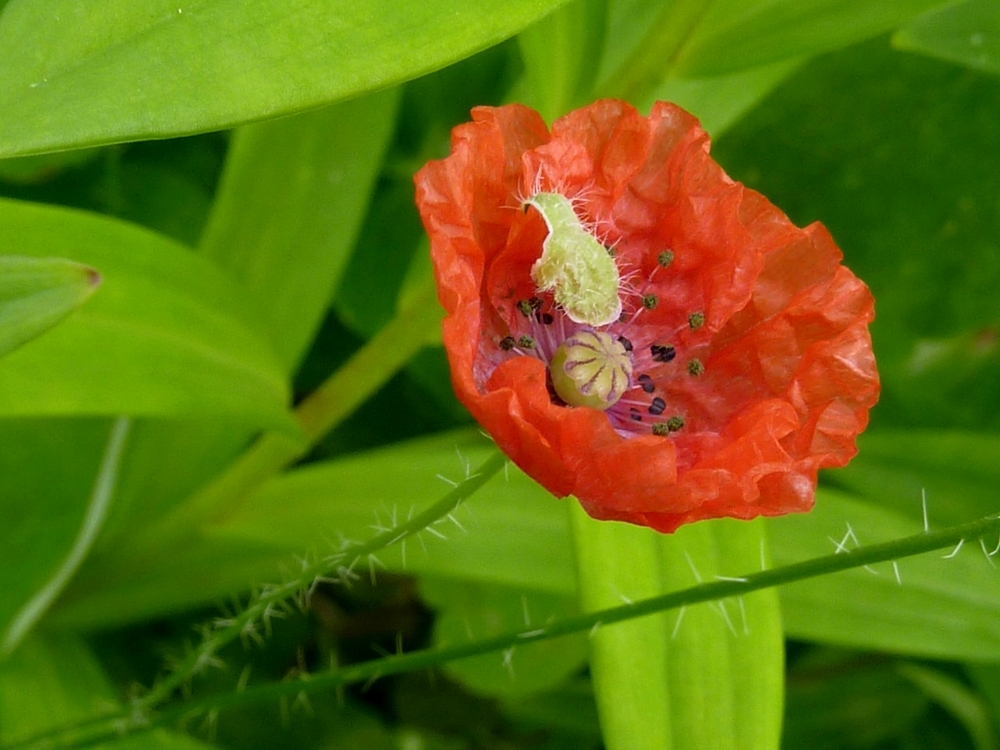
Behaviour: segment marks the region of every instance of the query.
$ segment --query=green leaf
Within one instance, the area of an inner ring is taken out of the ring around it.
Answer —
[[[394,125],[400,90],[393,89],[294,117],[244,127],[235,132],[210,222],[200,242],[200,251],[245,284],[255,302],[264,312],[266,330],[280,359],[289,370],[295,367],[312,339],[347,264],[359,232]],[[382,248],[372,248],[372,256],[380,256]]]
[[[894,663],[879,655],[861,654],[814,647],[807,651],[790,666],[787,682],[787,705],[782,747],[815,750],[855,750],[894,747],[932,748],[934,744],[897,742],[901,738],[911,738],[914,725],[927,710],[929,702],[915,686],[899,674]]]
[[[972,739],[976,750],[995,750],[998,746],[996,734],[991,721],[989,706],[985,700],[964,683],[940,670],[914,663],[901,663],[896,670],[904,677],[912,682],[930,699],[942,707],[961,723]]]
[[[30,637],[10,660],[0,665],[0,742],[10,743],[63,723],[85,720],[96,714],[106,713],[120,707],[115,690],[110,684],[100,665],[82,639],[72,633]],[[130,736],[100,746],[111,750],[207,750],[210,746],[186,736],[161,730]]]
[[[298,364],[343,273],[392,128],[398,92],[391,90],[301,115],[239,128],[234,134],[220,186],[201,244],[201,252],[243,283],[263,319],[261,330],[268,335],[285,371],[291,373]],[[209,480],[251,440],[254,429],[238,430],[233,425],[203,419],[179,421],[141,421],[135,428],[122,479],[122,489],[109,524],[112,531],[101,543],[114,554],[118,533],[134,533],[130,520],[147,525]],[[163,454],[174,457],[170,463],[162,461]]]
[[[925,54],[995,74],[1000,74],[1000,8],[994,0],[966,0],[924,14],[894,34],[892,40],[894,45],[901,49]]]
[[[780,738],[784,669],[783,636],[776,592],[763,591],[735,600],[700,605],[603,628],[592,634],[591,666],[605,743],[609,750],[620,748],[778,748]],[[763,553],[762,525],[725,520],[687,526],[672,536],[659,535],[649,529],[593,520],[574,507],[572,517],[581,595],[585,610],[596,610],[654,596],[718,576],[743,574],[759,566]]]
[[[422,599],[435,610],[434,638],[436,645],[446,647],[522,629],[526,630],[578,612],[573,597],[448,578],[421,576],[419,583]],[[445,664],[443,669],[477,693],[508,699],[521,697],[556,688],[585,665],[587,654],[586,635],[577,635],[525,644],[502,654],[491,653]]]
[[[942,5],[944,0],[887,0],[875,4],[860,0],[689,0],[655,3],[620,0],[612,4],[608,27],[608,42],[601,71],[600,94],[629,99],[638,104],[651,102],[661,85],[674,79],[701,79],[772,67],[776,63],[802,60],[868,39],[898,27],[927,9]],[[748,92],[737,92],[740,99],[746,98]]]
[[[774,62],[832,51],[895,29],[926,10],[946,4],[941,0],[883,0],[875,4],[864,0],[759,0],[723,0],[722,2],[704,3],[697,25],[686,38],[676,57],[676,70],[681,76],[693,77],[719,74],[751,68]]]
[[[1000,385],[994,375],[1000,359],[996,333],[1000,324],[1000,297],[995,292],[1000,279],[1000,230],[993,196],[1000,194],[1000,131],[995,126],[1000,100],[1000,81],[994,76],[889,49],[883,39],[810,62],[713,145],[713,154],[733,177],[762,192],[801,225],[821,219],[845,253],[845,263],[873,289],[877,312],[871,331],[883,383],[882,399],[871,415],[875,425],[984,429],[1000,427]],[[849,113],[849,125],[830,113]]]
[[[0,519],[0,546],[5,564],[0,565],[0,634],[5,633],[9,625],[29,600],[53,578],[79,534],[109,434],[110,420],[40,420],[0,420]]]
[[[95,269],[71,261],[54,258],[34,258],[8,255],[0,257],[0,357],[13,350],[54,326],[85,301],[99,286],[102,277]]]
[[[382,0],[360,4],[343,0],[261,0],[187,4],[115,0],[96,6],[83,0],[55,0],[44,7],[30,2],[12,2],[0,16],[0,107],[5,114],[0,127],[0,154],[11,155],[220,129],[248,121],[303,110],[387,86],[434,70],[508,38],[561,4],[560,0],[514,0],[486,8],[457,0]]]
[[[78,531],[72,545],[65,550],[58,550],[61,558],[51,575],[23,604],[9,622],[5,612],[0,613],[0,656],[12,652],[56,599],[78,569],[91,548],[105,521],[116,488],[122,453],[130,425],[129,420],[120,417],[113,427]],[[6,529],[4,548],[15,553],[9,560],[2,575],[16,580],[7,582],[4,605],[22,603],[10,597],[10,591],[24,585],[25,578],[30,581],[42,566],[46,567],[50,560],[37,555],[36,550],[42,548],[50,533],[45,527],[48,520],[35,497],[5,498],[7,504],[14,504],[14,518],[27,519],[28,523],[15,524]],[[32,529],[45,529],[41,534],[33,534]]]
[[[604,0],[578,0],[565,6],[528,28],[519,35],[518,42],[525,67],[524,94],[517,99],[536,109],[549,121],[587,102],[597,74],[604,38],[604,26],[608,3]]]
[[[960,550],[932,553],[896,563],[839,573],[781,587],[782,608],[787,634],[796,638],[865,649],[949,659],[1000,659],[1000,598],[996,596],[998,573],[986,558],[978,540],[970,539]],[[912,511],[907,515],[883,506],[881,497],[866,499],[829,490],[819,490],[815,508],[807,515],[774,519],[770,526],[775,565],[789,564],[843,547],[845,552],[860,543],[872,544],[919,532],[922,527],[919,492],[912,499]]]
[[[121,222],[68,210],[0,200],[0,229],[9,253],[37,257],[56,255],[102,270],[102,293],[46,336],[0,360],[0,416],[117,414],[174,416],[214,414],[234,417],[259,425],[292,429],[286,409],[287,384],[268,348],[247,326],[255,316],[237,288],[208,264],[169,240]]]
[[[292,470],[264,484],[233,512],[220,517],[180,551],[171,552],[168,564],[158,560],[123,560],[115,546],[106,550],[99,565],[86,566],[48,617],[62,626],[101,626],[209,602],[261,583],[280,580],[282,569],[305,551],[324,552],[344,540],[363,541],[374,535],[373,527],[385,527],[439,500],[449,488],[489,455],[494,447],[473,430],[425,438]],[[379,561],[391,569],[437,575],[565,596],[574,594],[575,587],[564,505],[511,466],[508,477],[495,477],[453,514],[455,520],[422,535],[418,542],[401,543],[378,554]]]

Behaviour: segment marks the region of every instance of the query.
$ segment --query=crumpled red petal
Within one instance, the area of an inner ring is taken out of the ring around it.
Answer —
[[[456,395],[513,461],[556,496],[575,495],[590,515],[672,531],[684,523],[715,517],[749,518],[806,510],[812,506],[818,470],[849,462],[880,388],[868,330],[874,303],[866,286],[841,264],[841,253],[821,224],[799,229],[763,196],[730,179],[709,155],[709,139],[692,116],[669,103],[657,103],[646,118],[621,101],[602,100],[555,121],[550,132],[536,112],[520,105],[474,109],[472,121],[453,130],[451,156],[428,164],[416,175],[417,201],[429,237],[439,297],[446,313],[442,332]],[[523,214],[519,206],[542,184],[554,185],[566,196],[582,195],[617,257],[645,276],[663,304],[648,315],[649,326],[663,325],[692,309],[704,313],[703,331],[677,333],[679,346],[689,344],[704,364],[704,376],[673,379],[664,385],[667,401],[683,410],[691,427],[666,436],[650,434],[622,435],[602,411],[556,403],[547,384],[546,362],[520,355],[496,363],[496,340],[504,323],[502,305],[531,294],[530,265],[539,256],[546,229],[537,216]],[[658,254],[663,247],[679,248],[668,275],[655,275]]]

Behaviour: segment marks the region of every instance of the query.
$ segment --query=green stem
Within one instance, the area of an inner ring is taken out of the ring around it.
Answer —
[[[301,430],[301,437],[293,437],[283,433],[265,433],[225,470],[206,486],[143,535],[135,549],[162,549],[176,544],[207,523],[219,522],[239,508],[243,500],[265,481],[305,456],[318,441],[386,383],[429,341],[439,325],[441,316],[433,285],[429,284],[422,292],[296,408],[295,414]]]
[[[253,595],[247,607],[232,617],[216,620],[214,630],[209,629],[200,645],[189,653],[173,670],[128,709],[52,730],[3,746],[3,750],[40,745],[49,746],[78,747],[105,741],[125,727],[133,725],[137,728],[151,726],[144,718],[193,676],[217,662],[216,655],[224,647],[238,638],[259,639],[259,627],[269,628],[269,619],[283,615],[283,606],[288,600],[305,597],[316,581],[327,580],[348,583],[357,576],[355,570],[359,564],[367,564],[375,553],[408,538],[444,519],[502,469],[507,460],[503,453],[497,451],[474,472],[437,502],[393,528],[383,531],[364,544],[349,547],[306,564],[293,578],[281,584],[267,587]]]
[[[131,726],[136,730],[168,725],[183,718],[206,712],[332,689],[351,683],[375,680],[393,674],[435,667],[442,663],[580,632],[689,605],[743,595],[759,590],[860,567],[904,558],[954,546],[961,542],[1000,532],[1000,516],[992,516],[966,524],[811,559],[796,564],[749,574],[743,577],[709,583],[597,612],[570,617],[537,629],[510,633],[459,646],[429,649],[409,654],[395,655],[304,677],[300,681],[272,683],[186,703],[163,713],[149,722]],[[46,733],[45,738],[69,737],[64,747],[80,747],[108,740],[118,735],[127,716],[121,714],[113,717],[104,717],[94,731],[81,737],[82,725],[67,727],[64,731]],[[495,457],[482,466],[481,472],[491,468],[495,471],[502,465],[502,457]],[[5,750],[26,747],[42,737],[36,737],[8,746]],[[463,482],[449,497],[466,486]]]

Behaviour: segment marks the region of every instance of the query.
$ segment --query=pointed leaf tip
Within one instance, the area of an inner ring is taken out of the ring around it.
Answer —
[[[11,255],[0,257],[0,357],[30,341],[56,325],[93,294],[102,281],[100,272],[88,266],[60,258],[41,258]]]

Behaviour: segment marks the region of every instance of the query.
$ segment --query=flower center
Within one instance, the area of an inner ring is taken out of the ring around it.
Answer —
[[[632,371],[631,359],[624,345],[607,333],[584,330],[571,335],[556,349],[550,362],[550,369],[553,386],[556,393],[566,404],[606,410],[615,404],[629,388]]]

